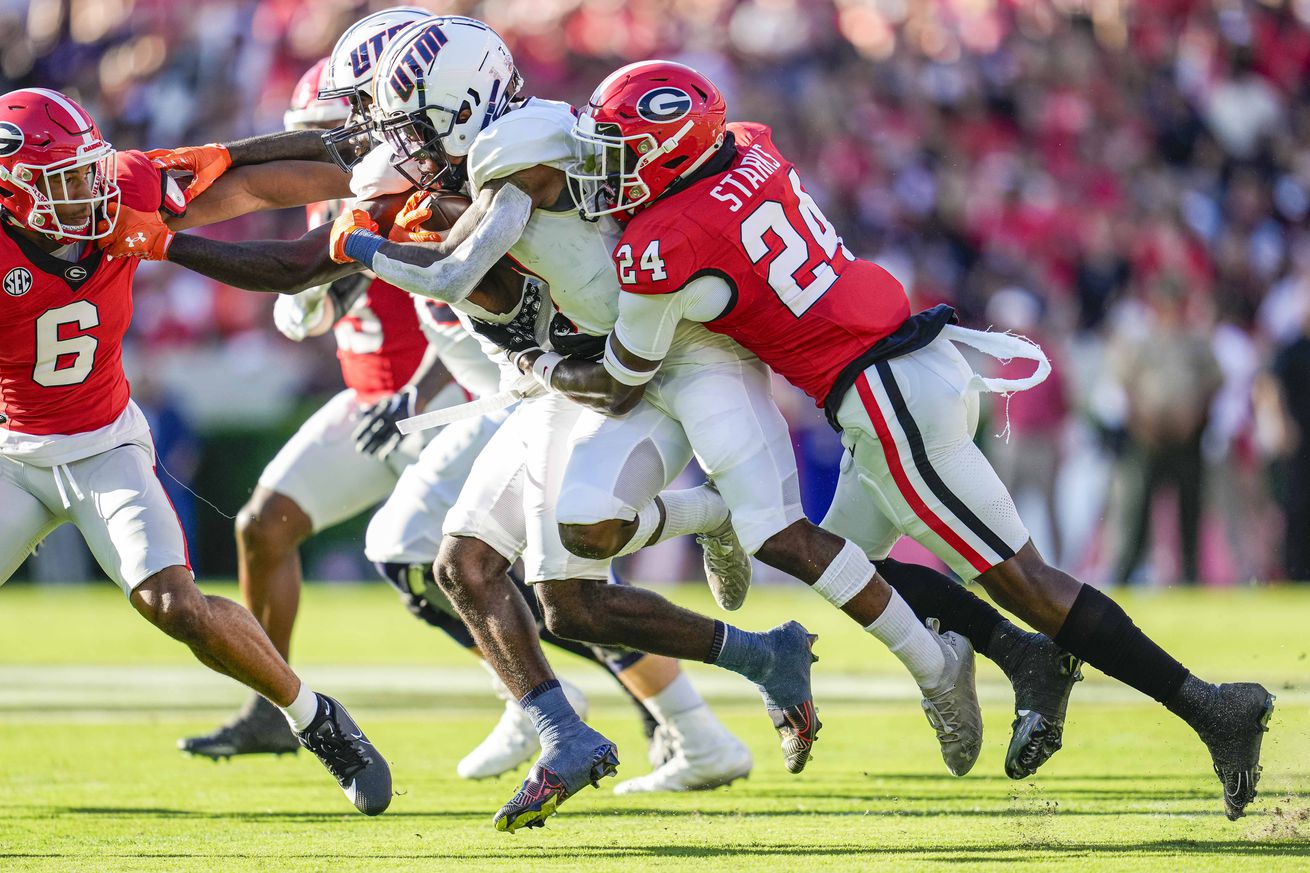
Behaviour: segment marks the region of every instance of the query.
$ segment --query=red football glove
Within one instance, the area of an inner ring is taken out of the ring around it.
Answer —
[[[98,240],[97,245],[105,251],[109,258],[124,257],[134,257],[146,260],[165,260],[175,233],[166,226],[158,212],[140,211],[112,202],[105,207],[110,219],[115,219],[112,232]],[[102,220],[100,228],[105,231],[109,226],[109,220]]]
[[[347,239],[351,234],[359,231],[378,232],[378,225],[366,210],[355,208],[350,208],[343,211],[334,222],[330,237],[330,256],[333,261],[340,264],[350,263],[354,260],[345,254],[345,244]]]
[[[220,144],[209,144],[195,147],[180,147],[176,149],[157,149],[144,152],[158,168],[168,171],[176,171],[191,174],[192,180],[185,192],[188,203],[207,189],[232,166],[232,159],[226,147]]]

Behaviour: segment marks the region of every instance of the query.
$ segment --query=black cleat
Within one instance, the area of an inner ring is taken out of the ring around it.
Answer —
[[[1255,799],[1261,771],[1259,760],[1262,741],[1274,709],[1275,697],[1257,683],[1226,683],[1216,687],[1210,712],[1197,732],[1211,753],[1215,772],[1224,788],[1224,801],[1227,818],[1232,822],[1243,816],[1247,805]]]
[[[293,754],[299,751],[300,745],[286,718],[276,706],[256,693],[232,719],[208,734],[178,739],[178,747],[183,752],[216,760],[250,754]]]
[[[1068,703],[1074,684],[1082,679],[1081,660],[1064,651],[1052,641],[1041,635],[1033,635],[1019,668],[1011,678],[1015,694],[1015,718],[1012,724],[1012,734],[1005,758],[1005,773],[1012,779],[1025,779],[1032,775],[1062,747],[1062,735]]]
[[[587,784],[597,788],[601,779],[615,775],[619,762],[615,744],[601,737],[602,742],[591,751],[583,772],[575,775],[581,777],[571,789],[564,778],[554,769],[537,762],[516,794],[498,811],[493,820],[494,827],[499,831],[512,833],[521,828],[543,827],[546,819],[555,813],[559,805]]]
[[[392,779],[387,762],[368,740],[344,708],[333,698],[318,694],[319,712],[306,730],[296,735],[300,744],[316,755],[333,776],[346,795],[361,813],[374,817],[387,809],[392,797]]]

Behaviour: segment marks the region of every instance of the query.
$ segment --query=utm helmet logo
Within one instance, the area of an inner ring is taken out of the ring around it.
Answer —
[[[25,136],[21,128],[11,122],[3,121],[0,125],[0,157],[12,155],[21,149],[25,143]]]
[[[636,109],[639,116],[652,123],[666,123],[676,121],[687,115],[692,107],[691,97],[682,89],[670,86],[665,86],[646,92],[637,102]]]
[[[2,283],[4,291],[11,297],[20,297],[26,294],[31,288],[33,284],[33,278],[31,272],[23,267],[17,267],[10,270],[5,276]]]

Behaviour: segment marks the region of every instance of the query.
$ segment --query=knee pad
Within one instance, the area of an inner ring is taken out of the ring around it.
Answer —
[[[476,644],[471,634],[437,587],[431,565],[377,562],[374,567],[399,593],[402,601],[412,615],[430,625],[443,631],[462,647],[473,648]]]

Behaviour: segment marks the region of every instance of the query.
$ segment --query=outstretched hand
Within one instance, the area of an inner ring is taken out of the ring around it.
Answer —
[[[106,252],[107,258],[134,257],[146,260],[165,260],[175,233],[167,227],[159,213],[136,210],[116,202],[111,202],[106,206],[107,218],[100,221],[100,230],[109,232],[97,241],[97,245]]]
[[[177,171],[191,174],[192,180],[185,192],[188,203],[206,190],[232,166],[232,159],[226,147],[220,144],[209,144],[201,146],[186,146],[175,149],[156,149],[145,152],[157,168],[169,171]]]

